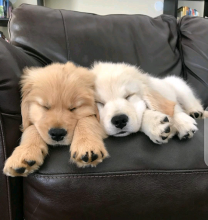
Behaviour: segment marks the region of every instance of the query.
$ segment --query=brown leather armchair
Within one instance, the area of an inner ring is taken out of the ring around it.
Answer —
[[[26,178],[9,178],[0,173],[0,219],[5,220],[39,220],[112,219],[132,219],[195,219],[208,219],[208,168],[204,161],[204,122],[200,120],[198,124],[199,130],[192,140],[179,141],[176,137],[166,145],[157,146],[153,143],[142,133],[133,134],[127,137],[121,138],[108,137],[105,142],[111,157],[94,168],[81,169],[68,163],[69,155],[67,147],[51,149],[49,154],[40,170]],[[64,63],[70,60],[87,68],[96,60],[119,62],[125,62],[139,66],[146,71],[156,76],[161,77],[171,74],[180,76],[187,80],[197,92],[205,107],[208,105],[208,19],[196,17],[183,17],[178,24],[173,16],[164,15],[154,18],[142,15],[111,15],[105,16],[62,10],[55,10],[43,7],[23,4],[13,11],[9,26],[11,45],[0,39],[0,108],[1,114],[0,141],[0,169],[3,169],[4,162],[18,144],[21,134],[19,128],[21,124],[19,81],[24,66],[44,66],[52,62],[60,62]]]

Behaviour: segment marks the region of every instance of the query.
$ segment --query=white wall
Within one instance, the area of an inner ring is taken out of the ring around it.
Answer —
[[[178,4],[178,8],[183,7],[181,6],[186,6],[192,8],[190,9],[195,9],[199,12],[199,16],[203,17],[204,9],[204,1],[197,1],[199,2],[195,1],[179,1]]]
[[[1,27],[0,25],[0,31],[2,31],[7,39],[9,39],[8,34],[8,28],[6,27]]]
[[[10,0],[11,2],[15,2],[13,4],[14,8],[16,8],[22,4],[23,3],[32,4],[33,5],[37,5],[37,0]]]
[[[56,1],[52,0],[45,0],[45,6],[50,8],[63,9],[67,9],[77,11],[94,13],[102,15],[111,14],[145,14],[154,17],[158,16],[163,13],[163,10],[158,10],[160,11],[155,10],[155,3],[159,1],[163,3],[163,0],[109,0],[60,0]]]
[[[158,16],[163,13],[163,10],[156,10],[155,7],[156,2],[164,2],[164,0],[45,0],[45,6],[51,8],[61,9],[65,9],[77,11],[94,13],[102,15],[111,14],[145,14],[154,17]],[[203,15],[204,1],[179,1],[178,7],[184,6],[188,6],[199,11],[201,17]],[[15,8],[22,4],[22,3],[26,3],[36,5],[38,0],[10,0],[13,4]],[[8,32],[7,28],[0,27],[0,31],[3,31],[8,38]]]

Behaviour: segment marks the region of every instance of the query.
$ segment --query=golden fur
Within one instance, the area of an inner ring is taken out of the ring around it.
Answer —
[[[47,145],[68,145],[72,142],[70,150],[71,152],[71,161],[81,167],[90,166],[95,166],[103,160],[108,154],[105,148],[102,140],[105,135],[95,116],[97,111],[94,99],[94,76],[87,68],[77,67],[73,64],[69,62],[65,64],[54,64],[41,68],[30,68],[25,69],[21,80],[22,92],[22,101],[21,105],[22,119],[22,129],[23,133],[20,146],[16,148],[10,158],[5,162],[4,173],[10,176],[26,176],[39,168],[48,152]],[[49,132],[51,128],[62,128],[68,132],[62,141],[57,142],[50,137]],[[83,161],[82,157],[88,154],[88,161]],[[98,155],[92,159],[94,154]]]
[[[158,111],[170,116],[173,117],[174,113],[174,110],[176,103],[167,99],[161,95],[161,94],[154,90],[149,89],[148,88],[144,94],[143,93],[144,97],[143,97],[146,103],[148,108],[152,110]]]

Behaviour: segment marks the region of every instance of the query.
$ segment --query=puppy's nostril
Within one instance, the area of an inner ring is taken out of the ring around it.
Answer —
[[[118,115],[114,116],[111,120],[111,122],[116,128],[120,128],[121,129],[126,126],[126,125],[128,121],[128,116],[124,114],[120,115]]]
[[[48,131],[50,132],[48,132],[51,137],[52,140],[59,141],[63,140],[67,133],[68,132],[64,129],[57,128],[53,128]]]
[[[118,125],[119,123],[119,121],[115,121],[115,125]]]

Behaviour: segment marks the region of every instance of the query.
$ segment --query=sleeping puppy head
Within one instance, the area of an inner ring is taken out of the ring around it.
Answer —
[[[119,136],[125,136],[131,133],[137,132],[140,129],[143,112],[145,111],[146,106],[142,98],[143,94],[143,88],[148,77],[144,74],[139,74],[140,70],[133,66],[122,63],[116,64],[99,62],[94,64],[91,70],[96,76],[95,83],[95,96],[100,116],[100,120],[105,130],[108,135]]]
[[[43,140],[48,144],[53,146],[60,145],[68,145],[71,143],[75,127],[79,119],[91,115],[95,114],[94,93],[93,89],[94,83],[94,76],[87,68],[77,67],[69,62],[65,64],[52,64],[43,68],[35,68],[25,69],[21,80],[22,92],[22,101],[21,108],[23,125],[22,123],[23,131],[29,126],[33,124],[35,126]]]

